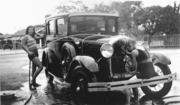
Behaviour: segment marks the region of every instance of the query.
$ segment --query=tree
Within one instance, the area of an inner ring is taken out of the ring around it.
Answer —
[[[149,35],[150,37],[148,41],[149,41],[149,45],[151,42],[151,37],[155,35],[159,35],[160,33],[164,33],[170,35],[174,34],[178,34],[180,31],[179,23],[180,25],[179,13],[175,13],[174,10],[174,8],[168,5],[169,6],[163,7],[157,6],[153,6],[145,8],[142,9],[137,11],[134,15],[134,19],[135,21],[138,25],[142,25],[145,29],[145,33]]]
[[[141,3],[143,2],[139,1],[127,1],[123,2],[112,2],[111,4],[111,8],[113,11],[117,11],[119,13],[120,21],[119,19],[120,23],[120,27],[122,28],[126,28],[128,29],[132,28],[133,24],[134,25],[133,15],[135,12],[136,11],[141,8]]]
[[[179,33],[180,29],[179,31],[179,14],[174,13],[174,8],[168,5],[169,6],[164,7],[156,6],[149,7],[141,10],[137,12],[136,11],[135,18],[136,24],[137,22],[140,26],[140,24],[144,24],[144,26],[146,29],[146,33],[147,33],[151,36],[152,36],[156,33],[161,32],[163,32],[167,34],[175,34]]]
[[[93,9],[91,10],[94,12],[100,12],[107,13],[112,12],[111,7],[109,5],[105,5],[102,1],[100,4],[95,4]]]
[[[79,11],[84,12],[82,11],[87,11],[90,9],[85,5],[84,5],[82,1],[78,0],[80,1],[76,1],[70,0],[68,4],[62,4],[58,6],[57,5],[56,11],[57,9],[57,13],[67,13],[75,11]]]

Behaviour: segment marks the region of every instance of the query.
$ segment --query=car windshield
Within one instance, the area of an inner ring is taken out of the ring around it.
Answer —
[[[92,33],[109,34],[117,34],[117,27],[116,22],[117,24],[116,19],[118,19],[114,17],[96,16],[75,16],[70,18],[70,34],[75,34],[88,33]]]

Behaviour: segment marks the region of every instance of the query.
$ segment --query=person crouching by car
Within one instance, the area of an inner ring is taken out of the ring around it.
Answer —
[[[157,76],[157,72],[156,74],[153,64],[153,63],[147,50],[143,47],[138,47],[137,49],[136,45],[136,41],[134,39],[130,39],[126,44],[126,47],[125,48],[127,53],[130,53],[132,56],[132,67],[136,69],[138,73],[137,77],[143,79],[147,79],[151,78],[155,76]]]
[[[41,71],[42,71],[43,67],[38,57],[38,50],[36,40],[37,39],[42,37],[37,37],[37,34],[35,32],[35,28],[32,26],[28,26],[26,30],[26,34],[22,39],[21,41],[22,47],[27,53],[30,61],[32,61],[32,81],[30,82],[30,86],[34,86],[35,87],[40,86],[40,85],[36,83],[36,78]],[[37,71],[36,68],[36,67],[38,67]]]
[[[157,76],[157,73],[156,73],[151,59],[149,54],[145,48],[141,47],[142,48],[137,48],[136,46],[136,42],[135,40],[130,38],[127,42],[126,40],[125,46],[124,48],[126,53],[131,54],[132,58],[132,68],[136,69],[136,72],[138,72],[138,74],[136,74],[137,78],[146,79],[153,78],[151,77]],[[139,100],[138,93],[138,88],[132,88],[134,96],[134,100],[137,104]]]
[[[131,53],[137,48],[135,47],[136,41],[134,39],[128,38],[129,39],[125,38],[123,40],[122,38],[124,45],[120,48],[126,53],[128,54],[126,55],[132,55],[132,62],[130,66],[132,66],[129,68],[134,69],[135,69],[136,72],[137,68],[137,64],[136,57],[134,54]],[[139,93],[138,88],[132,88],[133,93],[134,97],[133,101],[135,105],[139,105]],[[126,95],[127,101],[127,105],[130,105],[128,104],[132,102],[130,102],[131,100],[131,89],[126,89],[125,92],[127,96]],[[131,80],[135,79],[133,78],[129,79]]]

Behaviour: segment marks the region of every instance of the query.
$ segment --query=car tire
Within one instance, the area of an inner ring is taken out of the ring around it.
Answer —
[[[53,84],[54,77],[48,72],[49,70],[49,61],[47,56],[46,58],[46,63],[45,68],[46,66],[45,70],[45,74],[47,81],[48,84]]]
[[[88,89],[87,85],[89,84],[87,83],[92,81],[90,80],[92,79],[88,78],[88,73],[84,71],[86,71],[85,68],[81,67],[82,66],[77,66],[76,68],[75,66],[74,72],[75,70],[74,74],[71,84],[71,91],[73,96],[79,98],[86,97],[88,93],[87,94],[88,90],[86,89]]]
[[[142,90],[147,96],[152,97],[160,98],[166,95],[170,90],[172,86],[172,80],[171,82],[163,83],[163,86],[160,90],[156,91],[152,91],[151,88],[153,88],[157,87],[156,86],[155,84],[155,87],[153,86],[154,87],[150,86],[147,86],[141,87]],[[156,66],[161,69],[161,70],[164,76],[165,75],[171,74],[171,72],[168,66],[167,65],[163,65],[163,64],[158,63],[154,65]],[[159,84],[157,84],[157,85],[161,85]]]
[[[69,67],[70,64],[73,58],[74,56],[75,58],[76,53],[75,52],[75,48],[71,45],[67,43],[65,44],[64,44],[61,55],[61,63],[62,61],[61,65],[61,69],[63,78],[66,79],[68,73]]]

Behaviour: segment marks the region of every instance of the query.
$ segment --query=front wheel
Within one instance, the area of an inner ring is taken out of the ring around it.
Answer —
[[[166,95],[170,90],[172,86],[172,80],[171,82],[165,83],[161,83],[156,85],[148,86],[141,87],[142,91],[148,96],[153,97],[160,98]],[[163,65],[163,64],[158,63],[154,65],[155,71],[158,75],[166,75],[171,74],[171,72],[168,66],[167,65]]]
[[[82,68],[84,67],[78,66],[75,68],[75,76],[74,74],[73,79],[71,83],[71,88],[72,94],[76,97],[81,97],[86,95],[87,93],[87,85],[89,81],[87,73],[86,74],[85,69]]]

